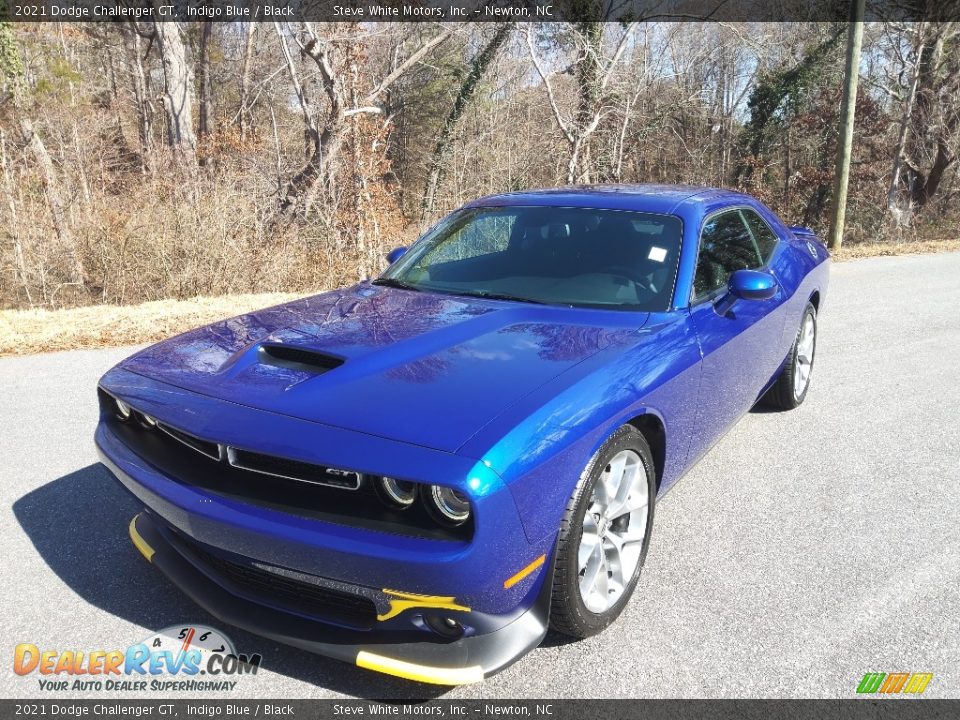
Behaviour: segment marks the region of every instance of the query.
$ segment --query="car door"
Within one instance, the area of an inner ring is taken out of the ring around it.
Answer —
[[[736,208],[714,213],[706,218],[701,229],[690,314],[703,357],[697,426],[690,457],[696,458],[712,446],[729,427],[750,408],[779,365],[778,346],[783,327],[783,314],[776,312],[785,300],[783,289],[778,286],[776,294],[768,300],[737,300],[732,303],[726,288],[731,274],[740,269],[764,269],[779,240],[752,209]]]

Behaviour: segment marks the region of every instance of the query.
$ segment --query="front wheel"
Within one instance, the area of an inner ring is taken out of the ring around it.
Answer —
[[[634,591],[648,549],[653,518],[656,486],[651,452],[642,434],[632,426],[623,426],[604,444],[588,464],[566,509],[559,536],[553,588],[550,625],[554,630],[576,638],[584,638],[602,631],[619,616]]]
[[[816,310],[812,304],[808,303],[805,309],[797,335],[786,364],[779,377],[764,398],[768,404],[784,409],[793,409],[802,404],[808,392],[816,350],[817,323]]]

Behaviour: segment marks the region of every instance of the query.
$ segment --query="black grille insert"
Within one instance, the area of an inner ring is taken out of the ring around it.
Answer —
[[[158,427],[164,432],[185,445],[215,460],[220,460],[220,446],[216,443],[200,439],[194,436],[162,423],[158,423]]]
[[[281,457],[228,447],[227,456],[229,464],[234,467],[277,477],[345,489],[355,490],[359,488],[361,480],[360,473],[328,467]]]
[[[253,600],[312,617],[319,618],[357,629],[369,629],[375,624],[377,613],[373,600],[358,595],[288,578],[256,567],[233,562],[217,555],[178,535],[179,543],[199,564],[220,577],[242,594],[247,595]]]
[[[343,470],[248,451],[254,463],[266,459],[256,470],[236,466],[228,462],[226,446],[202,439],[161,422],[164,427],[148,427],[138,420],[122,420],[117,417],[115,402],[108,393],[98,388],[101,405],[101,419],[116,439],[169,479],[202,490],[210,495],[302,518],[389,534],[458,543],[469,541],[474,535],[473,517],[462,525],[453,528],[439,525],[419,502],[404,511],[389,507],[379,500],[371,479],[354,470]],[[218,459],[213,454],[214,447],[223,449],[223,456]],[[291,477],[290,472],[305,471],[302,477]]]
[[[261,363],[276,365],[317,374],[324,373],[336,368],[345,363],[342,358],[295,346],[276,344],[264,344],[260,348]]]

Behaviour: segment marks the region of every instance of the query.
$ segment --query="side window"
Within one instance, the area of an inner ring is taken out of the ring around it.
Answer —
[[[762,218],[755,212],[749,209],[745,209],[741,211],[756,243],[763,263],[768,262],[778,242],[778,238]]]
[[[753,269],[761,266],[762,262],[750,232],[743,220],[739,210],[731,210],[710,217],[704,225],[701,234],[694,284],[695,297],[699,298],[725,286],[734,271],[742,269]]]

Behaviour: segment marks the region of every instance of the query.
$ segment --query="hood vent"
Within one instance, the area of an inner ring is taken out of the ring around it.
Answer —
[[[265,364],[274,365],[316,374],[321,374],[340,366],[344,363],[343,359],[338,357],[300,347],[281,344],[264,344],[259,348],[260,362]]]

